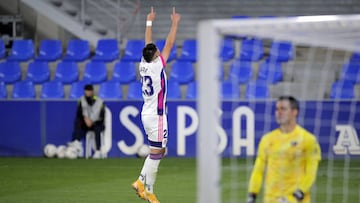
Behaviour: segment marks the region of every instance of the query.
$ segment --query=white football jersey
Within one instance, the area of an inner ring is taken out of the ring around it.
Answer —
[[[139,66],[139,70],[141,78],[142,86],[142,94],[144,101],[142,112],[143,115],[162,115],[167,113],[165,112],[166,108],[167,82],[165,70],[165,63],[163,58],[161,55],[152,62],[148,63],[142,58]]]

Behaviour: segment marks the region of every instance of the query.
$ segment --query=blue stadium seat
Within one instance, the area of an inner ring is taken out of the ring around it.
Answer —
[[[128,91],[127,98],[130,99],[143,99],[142,94],[142,83],[139,81],[134,81],[130,83],[128,87]]]
[[[55,73],[55,80],[58,80],[65,84],[70,84],[78,80],[79,76],[79,72],[77,63],[73,61],[62,61],[57,64],[57,65]]]
[[[197,83],[198,82],[194,81],[192,82],[191,82],[187,85],[186,98],[189,99],[196,99],[197,97]]]
[[[136,80],[136,71],[137,71],[135,63],[130,61],[118,61],[114,66],[112,77],[112,81],[113,80],[120,82],[122,84],[127,84],[131,82]]]
[[[50,69],[47,61],[33,61],[29,63],[26,78],[26,80],[30,80],[31,81],[35,84],[40,84],[45,82],[49,80],[50,78]]]
[[[81,62],[84,61],[90,57],[90,45],[88,41],[86,40],[74,39],[72,39],[68,41],[66,53],[64,59],[65,60]]]
[[[142,49],[143,49],[145,45],[145,41],[143,40],[138,39],[134,39],[132,40],[128,40],[125,48],[125,52],[124,55],[121,60],[126,61],[140,62],[142,55]]]
[[[119,58],[119,52],[118,41],[115,39],[100,39],[97,44],[96,50],[95,51],[95,55],[93,58],[93,60],[98,61],[96,60],[107,62],[111,62],[118,58]]]
[[[90,61],[85,65],[84,76],[84,80],[88,80],[90,83],[94,84],[98,84],[104,82],[107,78],[107,70],[105,62],[99,61]]]
[[[170,80],[172,79],[168,80],[167,85],[167,98],[170,99],[181,99],[181,91],[179,82],[175,80]]]
[[[183,61],[196,62],[197,60],[197,40],[193,39],[187,39],[183,41],[183,45],[181,50],[181,54],[179,58],[178,59],[179,61]]]
[[[230,81],[223,81],[221,84],[221,91],[222,99],[239,99],[240,97],[240,89],[238,83]]]
[[[278,16],[270,15],[260,15],[262,16],[258,16],[258,18],[267,19],[275,18]]]
[[[234,15],[230,17],[233,19],[237,19],[241,20],[244,19],[248,19],[252,17],[245,15]]]
[[[260,65],[258,75],[258,80],[261,80],[271,84],[274,84],[280,81],[282,81],[283,77],[283,75],[282,66],[280,62],[265,61],[261,64]]]
[[[116,81],[107,81],[100,84],[99,93],[99,97],[103,99],[121,99],[122,97],[122,89],[120,83]]]
[[[348,81],[355,84],[356,83],[360,83],[360,62],[348,62],[350,63],[345,63],[342,68],[341,74],[341,78],[344,80]]]
[[[2,98],[3,99],[7,98],[7,90],[6,86],[4,82],[0,82],[0,100]]]
[[[195,72],[192,62],[186,61],[175,61],[172,65],[171,71],[170,74],[170,78],[171,80],[175,79],[176,80],[181,84],[186,84],[194,80],[195,74]]]
[[[351,55],[350,59],[350,62],[355,62],[360,63],[360,52],[355,52]]]
[[[5,45],[3,40],[0,40],[0,59],[4,58],[6,55],[6,50]]]
[[[19,62],[15,61],[5,61],[1,63],[0,64],[0,81],[7,83],[5,84],[14,83],[20,80],[21,78],[21,70]]]
[[[246,38],[242,40],[241,45],[240,56],[240,60],[254,61],[258,61],[264,56],[264,52],[263,43],[261,39],[253,38]]]
[[[38,58],[37,56],[36,60],[53,62],[54,61],[58,60],[62,55],[62,44],[60,40],[54,39],[45,39],[40,42],[39,49]]]
[[[16,83],[15,83],[13,87],[12,98],[23,99],[30,98],[28,99],[36,98],[36,94],[35,87],[33,83],[34,82],[28,81],[20,81]]]
[[[167,62],[170,62],[176,59],[177,57],[177,48],[175,43],[171,51],[168,59]],[[156,39],[155,44],[158,48],[161,52],[162,50],[165,45],[166,40],[162,39],[158,40],[157,41]]]
[[[64,89],[63,84],[59,81],[50,81],[43,83],[43,85],[42,86],[40,98],[47,99],[60,99],[64,98]]]
[[[251,61],[248,61],[236,60],[231,63],[230,68],[229,78],[234,81],[238,81],[239,84],[244,84],[250,81],[252,77],[253,72],[252,69],[252,65]]]
[[[32,40],[14,40],[12,46],[9,56],[7,59],[13,61],[27,61],[33,58],[34,54],[34,45]]]
[[[336,81],[332,84],[330,94],[330,98],[335,99],[352,99],[355,97],[354,92],[354,83],[344,80],[339,80],[337,81]]]
[[[82,81],[73,82],[71,85],[69,96],[70,99],[77,99],[84,95],[84,88],[86,84],[90,84],[90,82],[86,80],[80,80]]]
[[[273,41],[271,44],[270,49],[270,53],[269,58],[271,61],[286,62],[292,60],[294,56],[294,48],[291,42],[281,41]]]
[[[269,87],[267,83],[263,81],[251,81],[253,82],[249,82],[246,87],[245,98],[248,99],[262,99],[269,98],[270,96],[270,92]]]
[[[230,38],[225,38],[222,42],[220,52],[220,58],[225,62],[230,60],[234,58],[235,56],[235,46],[234,39]]]

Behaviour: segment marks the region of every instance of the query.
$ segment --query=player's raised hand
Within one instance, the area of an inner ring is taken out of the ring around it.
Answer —
[[[154,21],[156,16],[156,12],[154,12],[154,10],[153,6],[151,6],[151,10],[149,14],[147,16],[147,20],[150,21]]]
[[[181,15],[177,13],[176,12],[175,7],[173,7],[173,12],[172,10],[171,18],[172,22],[177,23],[180,21]]]

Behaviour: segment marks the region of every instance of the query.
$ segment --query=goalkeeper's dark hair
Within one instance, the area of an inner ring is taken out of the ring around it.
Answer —
[[[151,43],[148,44],[144,47],[142,51],[143,57],[144,58],[146,62],[150,63],[152,60],[157,50],[157,48],[155,44]]]
[[[299,110],[299,103],[297,99],[292,96],[280,96],[278,99],[278,101],[281,101],[286,100],[290,102],[291,109],[294,109]]]

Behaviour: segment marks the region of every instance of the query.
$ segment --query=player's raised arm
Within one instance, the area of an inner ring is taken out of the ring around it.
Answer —
[[[152,22],[155,20],[156,14],[153,7],[151,7],[151,11],[150,12],[147,16],[146,26],[145,33],[145,45],[151,43],[152,41]]]
[[[175,7],[173,7],[173,10],[171,15],[171,19],[172,23],[168,36],[167,36],[165,45],[162,51],[162,55],[164,59],[165,63],[166,62],[170,54],[171,50],[174,45],[176,38],[176,36],[178,25],[179,22],[181,17],[180,14],[176,13]]]

